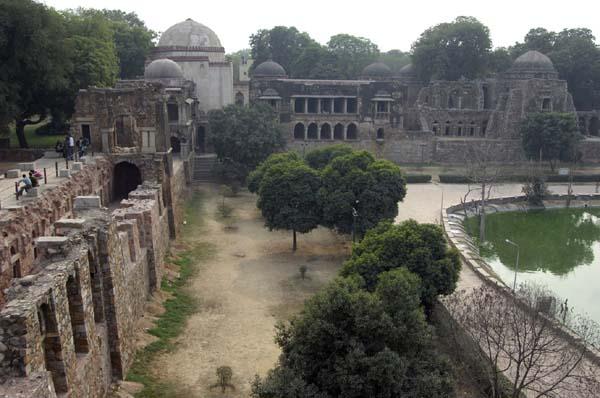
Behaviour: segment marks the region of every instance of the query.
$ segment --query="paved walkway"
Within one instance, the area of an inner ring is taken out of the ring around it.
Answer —
[[[35,169],[43,173],[46,168],[47,183],[44,183],[43,176],[40,180],[40,188],[37,194],[41,194],[44,190],[54,188],[67,179],[56,176],[56,165],[58,165],[58,169],[66,169],[66,163],[64,158],[54,158],[45,156],[35,161]],[[17,201],[15,194],[15,182],[19,182],[21,174],[27,174],[29,170],[22,170],[19,174],[19,178],[5,178],[4,173],[0,177],[0,209],[4,209],[22,205],[34,199],[25,195]],[[0,170],[14,169],[19,167],[19,163],[10,162],[12,163],[0,163]],[[68,162],[70,168],[72,162]]]

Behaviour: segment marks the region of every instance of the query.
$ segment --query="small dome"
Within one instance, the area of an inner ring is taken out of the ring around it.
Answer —
[[[186,20],[174,25],[165,31],[161,36],[157,47],[217,47],[221,48],[222,46],[218,36],[210,28],[191,19]]]
[[[398,73],[401,76],[416,76],[416,73],[414,65],[411,63],[410,63],[406,65],[399,70]]]
[[[371,64],[364,68],[362,72],[362,76],[367,77],[374,77],[378,78],[391,76],[392,72],[390,68],[385,64],[381,62],[376,62]]]
[[[286,71],[281,65],[271,60],[269,60],[259,64],[253,71],[253,77],[287,77]]]
[[[153,79],[180,79],[184,78],[183,72],[180,66],[175,62],[169,59],[158,59],[153,61],[145,68],[144,77],[146,80]]]
[[[520,56],[515,60],[511,69],[515,70],[532,71],[543,71],[554,72],[555,69],[552,62],[549,57],[537,51],[530,50]]]

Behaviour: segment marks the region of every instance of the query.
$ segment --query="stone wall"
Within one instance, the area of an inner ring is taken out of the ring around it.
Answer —
[[[33,244],[35,238],[41,236],[48,235],[52,233],[54,223],[61,218],[72,216],[74,197],[81,195],[98,195],[101,199],[102,203],[106,204],[110,202],[112,165],[108,159],[99,158],[92,162],[87,163],[80,172],[72,174],[70,178],[54,188],[45,186],[39,198],[34,201],[26,202],[21,206],[0,212],[0,228],[2,232],[3,242],[0,248],[0,307],[4,302],[4,290],[9,286],[11,279],[15,276],[27,276],[31,271],[37,256],[36,248]]]

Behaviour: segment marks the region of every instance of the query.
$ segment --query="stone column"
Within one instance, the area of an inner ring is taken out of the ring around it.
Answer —
[[[344,98],[343,101],[343,113],[346,114],[347,112],[347,98]]]
[[[317,113],[319,113],[320,115],[321,111],[321,98],[318,98],[318,102]]]
[[[334,104],[335,100],[336,99],[332,98],[330,100],[330,114],[333,114],[334,112]]]
[[[304,114],[307,114],[308,112],[308,98],[304,98]]]

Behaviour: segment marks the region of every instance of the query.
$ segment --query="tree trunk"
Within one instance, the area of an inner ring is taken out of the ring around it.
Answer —
[[[24,130],[26,123],[22,120],[18,119],[16,120],[15,121],[15,125],[16,133],[19,143],[19,147],[22,148],[28,148],[28,144],[26,139]]]
[[[293,251],[296,251],[297,247],[297,236],[296,231],[297,230],[293,229]]]
[[[485,242],[485,204],[486,186],[485,182],[482,182],[481,187],[481,196],[480,217],[480,224],[479,228],[480,228],[479,238],[481,243]]]

